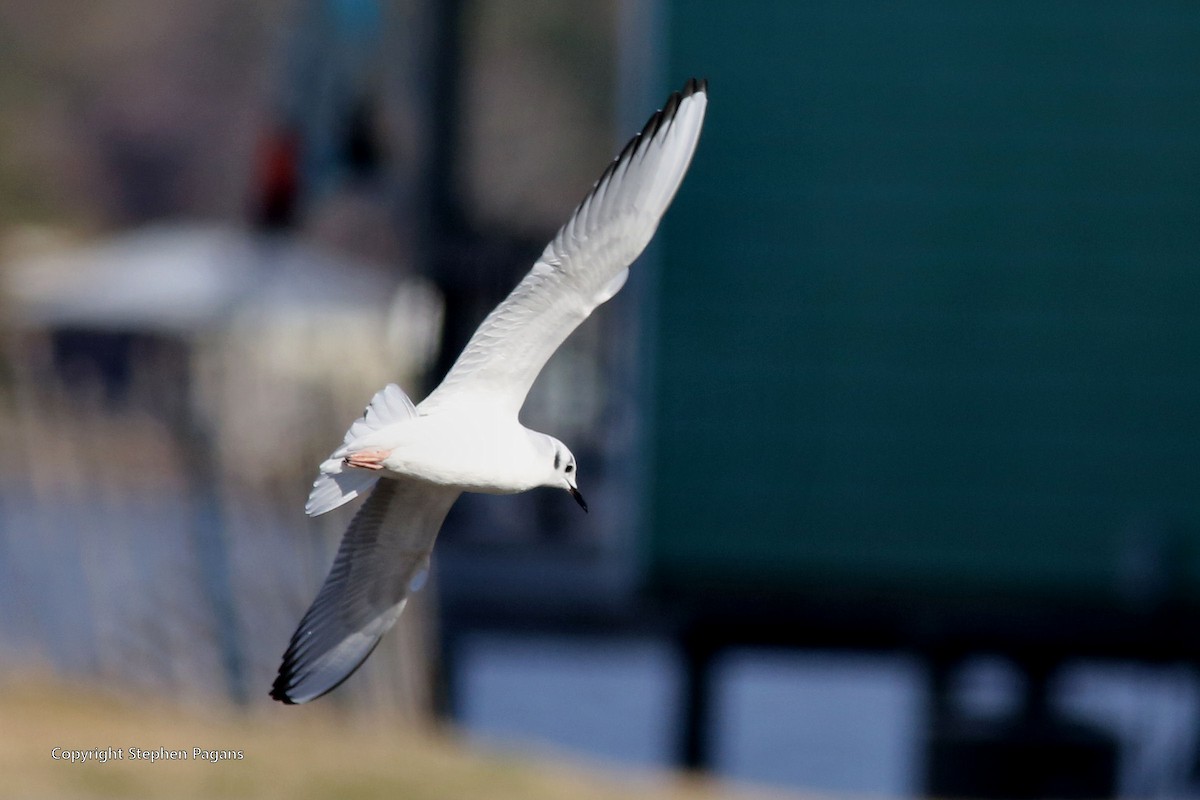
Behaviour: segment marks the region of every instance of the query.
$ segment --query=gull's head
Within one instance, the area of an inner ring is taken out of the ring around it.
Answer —
[[[552,437],[547,437],[552,445],[550,460],[547,466],[551,470],[544,485],[556,488],[560,488],[568,491],[584,511],[588,512],[588,506],[578,488],[577,481],[577,468],[575,458],[566,446]]]

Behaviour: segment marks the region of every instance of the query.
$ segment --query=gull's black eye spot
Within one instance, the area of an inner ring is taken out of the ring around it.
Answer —
[[[568,464],[565,468],[565,472],[569,474],[570,473],[574,471],[574,464]]]

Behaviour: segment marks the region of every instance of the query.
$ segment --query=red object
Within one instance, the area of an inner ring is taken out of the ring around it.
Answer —
[[[258,226],[269,229],[286,229],[294,227],[299,203],[300,177],[299,161],[300,147],[300,136],[292,130],[278,129],[269,133],[261,143],[256,156],[257,167],[254,191],[256,200],[255,221]]]

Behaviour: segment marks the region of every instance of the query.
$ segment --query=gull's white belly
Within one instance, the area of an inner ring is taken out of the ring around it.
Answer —
[[[522,492],[538,485],[540,459],[526,429],[514,421],[474,415],[441,414],[433,416],[418,417],[394,427],[392,441],[380,444],[392,450],[382,463],[388,471],[441,485],[457,487],[465,491],[498,494]]]

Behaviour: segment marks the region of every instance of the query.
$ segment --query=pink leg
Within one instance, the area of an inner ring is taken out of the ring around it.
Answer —
[[[344,463],[349,466],[364,469],[379,470],[383,468],[383,462],[391,452],[391,450],[374,448],[358,451],[347,455],[344,459]]]

